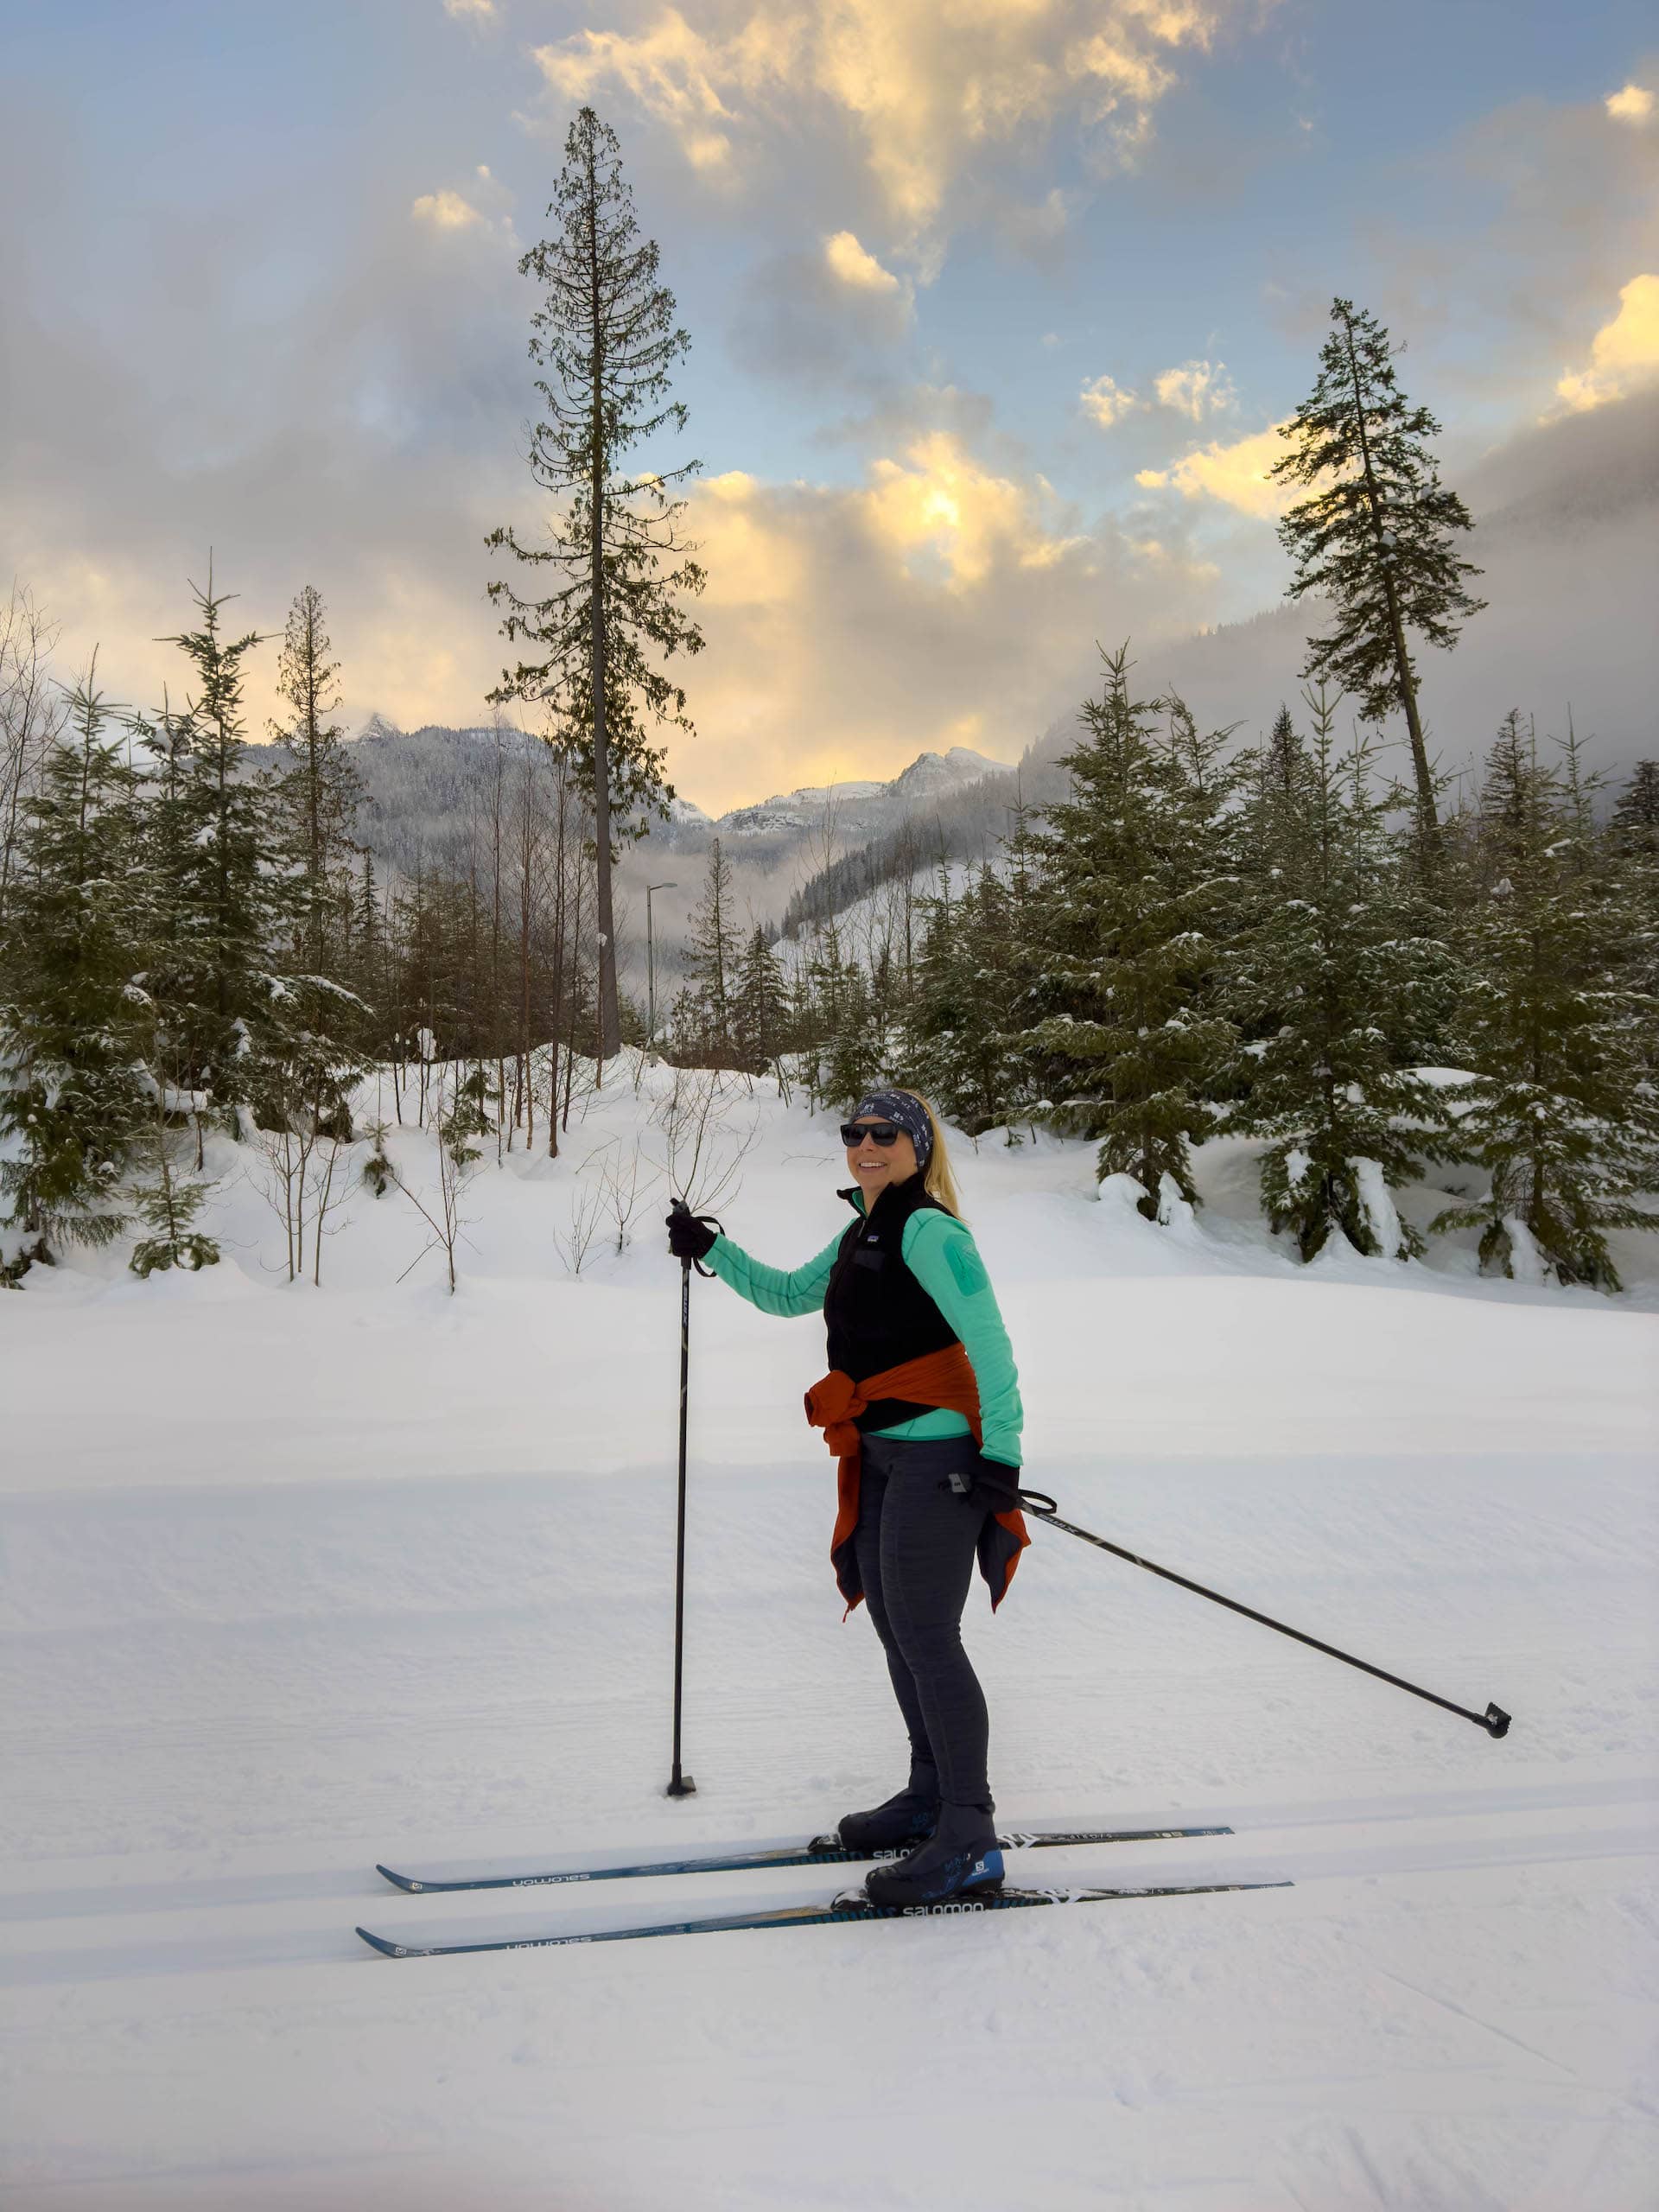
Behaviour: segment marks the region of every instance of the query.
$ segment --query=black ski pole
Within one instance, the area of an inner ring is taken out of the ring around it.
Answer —
[[[689,1294],[692,1260],[689,1255],[683,1256],[679,1407],[678,1473],[671,1776],[665,1794],[673,1799],[696,1794],[695,1780],[682,1771],[682,1725],[684,1581],[687,1489],[687,1433],[689,1372]],[[671,1202],[671,1212],[692,1217],[683,1199],[675,1197]],[[699,1274],[710,1273],[698,1265]]]
[[[1511,1716],[1491,1702],[1483,1714],[1464,1707],[1152,1561],[1060,1517],[1054,1500],[1043,1492],[1020,1489],[982,1477],[987,1489],[1001,1493],[1047,1522],[1083,1541],[1435,1705],[1484,1728],[1494,1739],[1506,1736]]]

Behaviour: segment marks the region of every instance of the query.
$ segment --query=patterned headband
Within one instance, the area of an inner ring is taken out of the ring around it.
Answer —
[[[906,1095],[892,1091],[879,1091],[868,1095],[855,1107],[851,1119],[855,1121],[872,1116],[885,1116],[912,1138],[918,1169],[925,1169],[934,1143],[927,1110],[919,1101]]]

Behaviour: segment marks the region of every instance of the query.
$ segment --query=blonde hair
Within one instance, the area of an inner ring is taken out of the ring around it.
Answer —
[[[917,1101],[927,1116],[932,1142],[924,1175],[924,1191],[962,1220],[961,1204],[950,1167],[944,1128],[929,1100],[915,1091],[902,1086],[890,1085],[899,1095]]]

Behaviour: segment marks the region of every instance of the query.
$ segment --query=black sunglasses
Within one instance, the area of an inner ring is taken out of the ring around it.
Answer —
[[[855,1148],[867,1135],[878,1145],[884,1147],[892,1146],[902,1132],[892,1122],[879,1122],[866,1124],[850,1122],[841,1126],[840,1134],[844,1145],[849,1148]]]

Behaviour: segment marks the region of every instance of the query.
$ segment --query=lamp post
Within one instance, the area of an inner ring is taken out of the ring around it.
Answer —
[[[654,982],[654,951],[651,899],[653,890],[677,887],[673,880],[646,887],[648,958],[648,1031],[647,1049],[648,1052],[654,1047],[655,1009]]]

